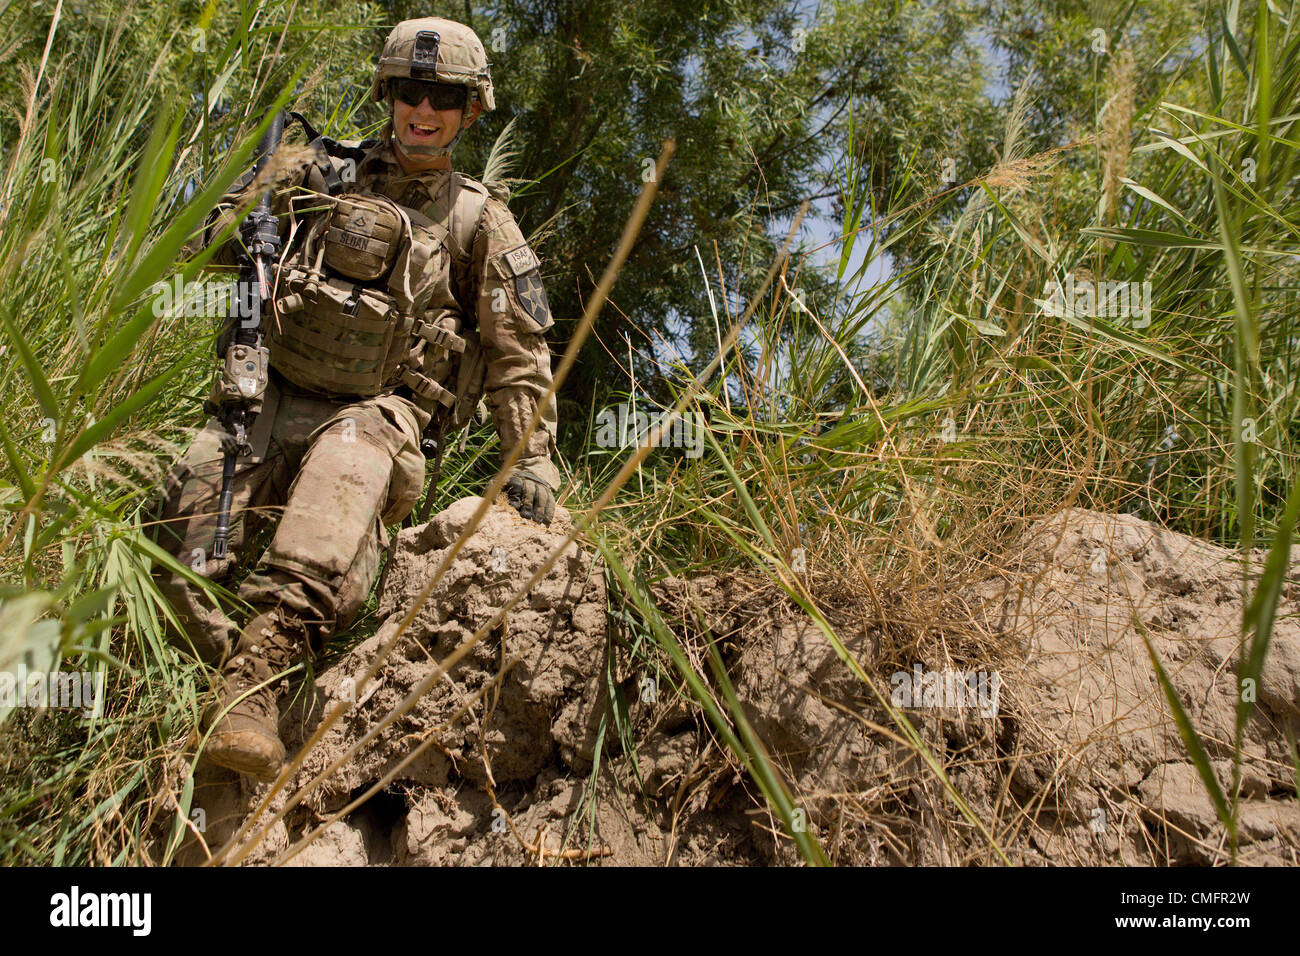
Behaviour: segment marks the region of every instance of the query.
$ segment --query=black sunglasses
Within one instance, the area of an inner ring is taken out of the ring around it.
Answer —
[[[423,99],[428,98],[431,106],[434,110],[463,109],[467,101],[468,91],[464,86],[449,84],[435,84],[407,78],[395,78],[389,80],[389,89],[391,94],[408,106],[418,106]]]

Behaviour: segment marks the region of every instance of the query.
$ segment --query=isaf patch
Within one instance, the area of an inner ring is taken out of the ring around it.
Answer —
[[[506,263],[512,275],[518,277],[528,272],[539,268],[540,264],[536,256],[526,243],[507,251],[503,255]]]

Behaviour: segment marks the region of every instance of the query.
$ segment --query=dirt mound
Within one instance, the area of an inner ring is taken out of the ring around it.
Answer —
[[[1137,518],[1071,510],[1039,524],[1027,538],[1018,570],[1022,585],[993,592],[985,605],[999,632],[1018,637],[1026,651],[1007,682],[1010,728],[1021,758],[1012,770],[1011,787],[1034,816],[1033,844],[1049,859],[1070,862],[1209,862],[1221,858],[1224,839],[1210,799],[1190,762],[1152,667],[1141,632],[1149,636],[1227,792],[1238,702],[1252,692],[1258,701],[1244,735],[1242,838],[1245,858],[1293,863],[1300,830],[1295,768],[1287,743],[1300,727],[1300,625],[1296,619],[1296,581],[1287,582],[1259,688],[1237,688],[1236,676],[1242,606],[1240,564],[1233,552],[1159,528]]]
[[[795,796],[798,818],[837,863],[996,863],[990,836],[1013,863],[1120,863],[1217,862],[1225,857],[1223,830],[1183,749],[1135,623],[1146,628],[1226,783],[1233,736],[1240,575],[1231,553],[1132,518],[1070,509],[1033,527],[995,578],[935,599],[950,629],[919,635],[920,660],[888,661],[887,621],[854,608],[827,613],[842,650],[909,719],[988,835],[969,822],[830,639],[767,580],[711,576],[659,582],[651,591],[701,674],[710,675],[708,643],[713,642],[745,715]],[[276,823],[247,861],[270,862],[322,824],[324,830],[291,864],[484,865],[584,860],[596,864],[737,864],[797,862],[793,845],[755,787],[668,668],[656,672],[635,634],[610,627],[628,614],[619,600],[607,619],[604,573],[592,556],[574,544],[507,617],[444,675],[428,680],[537,568],[571,526],[565,512],[546,530],[496,503],[400,639],[374,681],[313,750],[288,790],[295,793],[369,736],[373,737]],[[1286,736],[1300,724],[1300,627],[1294,620],[1295,585],[1288,583],[1245,746],[1241,857],[1248,862],[1295,862],[1300,818]],[[281,723],[291,753],[313,734],[327,709],[350,696],[480,501],[466,498],[423,527],[402,532],[380,607],[381,629],[300,686]],[[195,804],[206,809],[208,845],[222,845],[267,788],[206,768],[197,774]],[[428,682],[406,714],[376,732],[380,720]],[[380,781],[381,791],[337,820],[331,819]],[[204,859],[192,839],[182,862]]]
[[[570,529],[568,513],[561,510],[548,530],[523,520],[510,507],[495,503],[391,651],[372,684],[362,679],[480,503],[479,498],[461,499],[422,528],[402,531],[378,610],[384,620],[377,632],[318,673],[314,685],[300,684],[289,707],[282,706],[281,731],[291,754],[314,734],[327,713],[342,700],[354,703],[311,751],[288,789],[293,794],[326,770],[328,775],[270,831],[250,860],[268,861],[383,777],[393,777],[384,792],[329,828],[292,861],[299,864],[492,862],[496,840],[471,841],[479,833],[508,837],[514,814],[494,806],[490,792],[502,800],[528,792],[527,806],[543,798],[548,806],[565,807],[564,786],[551,787],[549,777],[591,767],[604,699],[601,681],[606,641],[606,599],[603,575],[584,551],[572,544],[530,592],[446,674],[436,677],[439,663],[465,644],[530,576]],[[265,790],[216,771],[202,771],[196,804],[210,804],[208,843],[220,845]],[[381,722],[411,697],[413,706],[381,729]]]

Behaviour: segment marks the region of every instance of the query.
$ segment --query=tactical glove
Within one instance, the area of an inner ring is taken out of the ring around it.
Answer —
[[[522,517],[536,521],[548,526],[554,517],[555,505],[554,495],[549,485],[540,478],[527,471],[517,470],[507,482],[504,488],[509,502],[517,510]]]

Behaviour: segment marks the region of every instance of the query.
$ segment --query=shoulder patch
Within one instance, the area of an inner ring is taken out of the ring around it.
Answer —
[[[540,264],[539,260],[526,243],[524,243],[502,254],[503,258],[513,276],[518,277],[539,268]]]
[[[539,332],[544,331],[554,323],[543,283],[537,270],[531,270],[526,275],[514,277],[515,292],[529,318],[536,326],[535,331]]]

